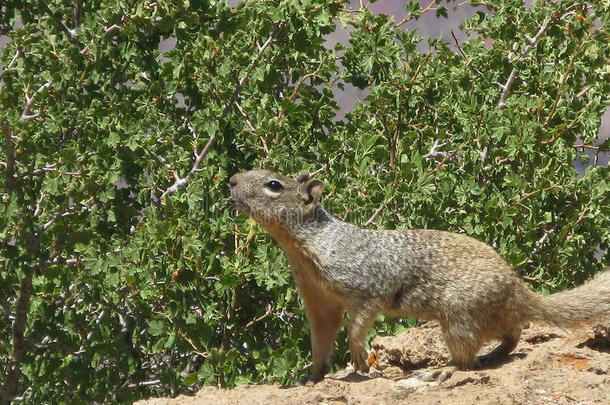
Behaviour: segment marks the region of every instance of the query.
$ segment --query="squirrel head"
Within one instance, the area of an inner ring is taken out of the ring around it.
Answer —
[[[320,196],[325,187],[322,181],[311,178],[309,174],[300,174],[294,178],[278,174],[265,170],[252,170],[247,172],[236,174],[230,178],[229,183],[232,198],[242,210],[273,235],[278,229],[294,229],[314,217],[319,203]]]

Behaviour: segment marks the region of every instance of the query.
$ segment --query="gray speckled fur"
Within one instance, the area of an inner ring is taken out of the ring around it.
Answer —
[[[325,211],[318,201],[324,184],[304,174],[293,178],[262,170],[254,170],[233,176],[230,181],[233,199],[277,240],[286,253],[305,304],[312,329],[314,370],[310,378],[314,381],[322,379],[328,370],[328,358],[345,309],[350,314],[349,339],[352,364],[359,370],[368,370],[367,355],[364,343],[367,329],[379,312],[439,321],[454,364],[457,368],[471,368],[477,364],[477,352],[485,342],[495,339],[502,342],[488,357],[502,357],[511,352],[517,344],[523,324],[529,321],[539,321],[569,328],[583,322],[610,320],[610,272],[606,271],[581,287],[546,297],[541,296],[528,289],[504,259],[491,247],[468,236],[436,230],[366,230],[334,218]],[[277,192],[269,189],[268,184],[273,179],[283,186]]]

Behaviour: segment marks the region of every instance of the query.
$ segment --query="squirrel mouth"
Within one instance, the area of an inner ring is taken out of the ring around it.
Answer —
[[[236,197],[237,196],[232,195],[231,198],[234,203],[233,211],[242,211],[249,215],[252,211],[248,204]]]

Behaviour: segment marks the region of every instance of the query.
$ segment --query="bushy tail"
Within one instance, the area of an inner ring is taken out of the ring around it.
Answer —
[[[531,319],[551,324],[563,328],[572,328],[582,324],[599,323],[610,325],[610,269],[603,272],[579,287],[547,296],[537,296],[536,304],[531,307]]]

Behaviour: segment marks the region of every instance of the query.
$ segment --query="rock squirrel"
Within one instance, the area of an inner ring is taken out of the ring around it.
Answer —
[[[231,176],[230,183],[232,200],[274,238],[286,253],[300,292],[310,324],[313,355],[313,372],[308,379],[314,382],[322,380],[329,369],[329,356],[338,330],[342,323],[344,310],[349,314],[348,336],[351,362],[356,370],[368,372],[367,352],[365,348],[366,333],[378,313],[382,312],[397,316],[414,316],[422,319],[438,321],[451,356],[451,366],[421,373],[425,379],[447,379],[455,369],[471,369],[482,359],[503,359],[516,347],[524,324],[529,321],[538,321],[566,328],[593,321],[606,321],[610,319],[610,271],[606,271],[580,287],[548,296],[539,295],[529,289],[511,267],[491,246],[467,236],[444,231],[419,229],[405,230],[366,230],[332,217],[319,202],[325,183],[304,173],[292,178],[264,170],[253,170]],[[490,353],[478,359],[477,353],[483,344],[491,339],[502,342]]]

